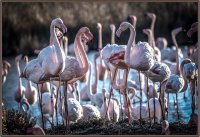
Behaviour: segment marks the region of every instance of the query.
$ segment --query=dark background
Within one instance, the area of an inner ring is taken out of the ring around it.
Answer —
[[[8,56],[14,56],[20,53],[32,55],[35,48],[40,49],[48,45],[49,41],[49,30],[52,19],[59,17],[63,20],[68,29],[67,35],[69,39],[69,44],[73,42],[76,34],[79,28],[85,26],[89,27],[95,38],[89,43],[89,48],[93,50],[97,48],[98,39],[97,26],[96,22],[101,22],[103,29],[103,43],[104,47],[107,43],[110,43],[110,38],[111,32],[109,26],[112,23],[116,25],[116,28],[118,28],[119,24],[126,19],[128,15],[136,15],[138,19],[136,26],[137,35],[136,37],[136,41],[147,41],[147,36],[142,33],[142,29],[146,28],[150,28],[150,19],[144,16],[144,13],[149,12],[154,12],[157,16],[155,27],[155,37],[166,37],[168,41],[168,47],[172,46],[171,31],[173,29],[181,26],[187,30],[190,28],[191,24],[197,21],[198,6],[197,3],[187,2],[189,3],[159,3],[151,2],[147,3],[125,2],[104,2],[106,3],[98,2],[84,2],[72,3],[68,2],[62,3],[50,3],[46,2],[38,3],[3,3],[2,10],[2,19],[3,31],[2,29],[3,41],[2,45],[3,51],[3,57]],[[190,45],[194,44],[197,40],[197,34],[190,40],[183,31],[177,37],[177,39],[179,46],[184,45]],[[126,44],[129,36],[129,32],[127,31],[121,35],[120,42],[116,38],[116,43],[122,44]]]

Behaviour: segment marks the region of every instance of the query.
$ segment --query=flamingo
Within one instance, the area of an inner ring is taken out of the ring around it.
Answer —
[[[149,43],[153,48],[154,49],[155,57],[156,61],[160,62],[161,60],[161,55],[160,51],[158,47],[156,47],[155,41],[154,28],[155,28],[156,16],[154,13],[149,13],[149,11],[146,15],[150,18],[151,18],[152,22],[151,20],[151,25],[150,29],[152,32],[152,36],[151,34],[152,39],[151,44]]]
[[[100,58],[100,62],[101,63],[97,64],[97,68],[99,73],[98,72],[99,77],[98,75],[99,80],[104,81],[105,77],[106,77],[107,73],[104,62],[103,63],[101,56]],[[97,23],[98,35],[98,50],[100,51],[102,48],[102,27],[101,23]]]
[[[20,76],[20,72],[19,61],[21,60],[22,56],[22,54],[18,55],[15,59],[17,72],[18,78],[19,76],[18,80],[18,83],[16,88],[15,91],[14,95],[15,99],[15,101],[19,103],[19,109],[21,110],[22,109],[20,104],[21,104],[22,97],[26,89],[25,88],[22,84],[22,79],[19,77]]]
[[[94,56],[94,63],[95,77],[95,82],[90,86],[92,86],[91,89],[93,94],[97,93],[98,79],[98,75],[99,77],[97,66],[96,61],[100,54],[98,53],[97,52]],[[90,101],[89,95],[87,94],[87,90],[89,90],[90,83],[89,85],[90,81],[90,79],[91,79],[89,75],[91,72],[89,72],[90,70],[89,68],[88,73],[88,75],[87,84],[85,85],[86,86],[82,88],[80,92],[81,93],[80,96],[82,101]]]
[[[47,81],[47,79],[43,78],[41,78],[45,76],[43,70],[42,65],[41,65],[43,60],[42,61],[43,56],[45,57],[43,58],[48,60],[48,55],[49,57],[50,53],[46,53],[48,50],[49,49],[49,52],[53,53],[52,49],[53,50],[56,51],[60,50],[62,55],[61,56],[65,55],[64,54],[60,48],[59,43],[56,44],[58,45],[48,46],[48,47],[43,49],[43,50],[39,52],[39,54],[37,58],[30,61],[28,63],[25,67],[23,71],[20,76],[26,78],[26,79],[31,81],[37,84],[41,84]],[[53,41],[55,42],[53,43],[58,42],[58,38],[55,36],[56,34],[54,27],[56,26],[60,28],[62,28],[64,26],[64,25],[61,19],[57,18],[52,21],[50,29],[51,29],[50,32],[51,32],[50,45],[54,44],[52,43]],[[66,32],[65,28],[63,28],[64,30],[64,32]],[[54,49],[55,47],[57,50]],[[58,55],[56,54],[55,54],[56,56]],[[55,57],[55,58],[59,59],[56,57]],[[43,62],[44,64],[45,62],[45,61]],[[51,59],[53,58],[52,56]],[[50,60],[49,58],[49,60],[48,63]],[[53,68],[52,70],[54,70]],[[62,63],[62,60],[61,61]]]
[[[190,29],[188,30],[187,35],[190,39],[194,33],[198,31],[198,22],[196,22],[192,24]],[[193,63],[194,61],[198,69],[198,49],[193,53],[191,54],[189,58],[190,58]]]
[[[11,66],[9,62],[5,60],[3,60],[2,69],[2,83],[4,84],[6,80],[7,74],[8,76],[8,71],[10,70]]]
[[[129,28],[130,30],[130,35],[127,46],[125,51],[124,60],[126,65],[130,68],[135,69],[139,71],[146,71],[153,65],[154,61],[154,55],[153,50],[149,45],[148,43],[144,42],[138,42],[135,46],[135,37],[136,33],[135,29],[130,23],[126,22],[122,22],[116,33],[117,36],[120,37],[121,33],[122,32]],[[142,100],[140,100],[140,125],[141,123],[141,114]],[[141,85],[140,88],[140,96],[142,99],[142,94]],[[138,60],[130,60],[134,58]],[[140,80],[140,73],[139,75],[139,82]]]
[[[28,80],[27,82],[27,86],[25,92],[25,96],[27,99],[30,105],[32,105],[36,103],[37,101],[37,91],[35,87],[33,85],[32,87],[32,82]],[[28,57],[26,56],[24,56],[25,63],[28,64]]]
[[[50,39],[50,46],[48,46],[40,51],[40,52],[37,58],[38,58],[38,60],[41,65],[43,73],[41,77],[40,76],[40,80],[46,79],[52,76],[59,75],[64,70],[65,66],[65,55],[63,49],[60,44],[58,39],[55,33],[55,27],[61,28],[63,31],[63,33],[66,33],[67,31],[67,29],[63,23],[63,22],[60,18],[56,18],[51,22],[50,31],[51,34]]]
[[[73,57],[67,56],[66,57],[65,62],[65,66],[64,71],[60,74],[60,78],[56,77],[51,80],[60,80],[64,82],[65,82],[65,90],[64,94],[65,100],[64,98],[65,104],[65,110],[68,111],[67,107],[68,107],[67,97],[66,93],[67,89],[67,84],[73,83],[78,80],[79,80],[85,75],[88,70],[88,59],[84,50],[83,47],[89,41],[93,38],[93,36],[88,27],[82,27],[78,32],[75,39],[74,46],[75,56],[76,54],[77,59]],[[68,117],[65,117],[67,126],[68,130],[69,128],[69,121]],[[63,116],[68,116],[68,112],[65,113],[67,114]],[[82,40],[83,36],[85,40],[83,42]]]
[[[37,84],[41,84],[47,81],[50,76],[59,74],[62,70],[65,64],[66,63],[63,63],[64,52],[61,48],[62,46],[62,42],[61,45],[58,41],[59,38],[60,42],[63,35],[57,30],[59,29],[55,29],[55,27],[60,28],[63,30],[63,33],[66,33],[66,28],[63,22],[60,18],[57,18],[53,20],[50,27],[50,34],[51,32],[50,41],[50,46],[47,47],[40,51],[38,56],[37,58],[30,61],[25,67],[23,71],[20,76],[21,77],[23,77]],[[40,94],[39,87],[38,90],[39,100],[41,112],[42,114],[42,103],[41,105],[42,99],[42,95],[41,95]],[[44,129],[43,115],[42,118],[43,127]],[[51,66],[52,65],[55,67],[51,68]],[[54,62],[52,63],[48,62],[50,61]],[[41,97],[41,99],[40,100],[40,95]],[[48,64],[50,63],[51,65]]]
[[[180,75],[179,65],[178,52],[178,44],[177,44],[175,36],[180,32],[182,31],[182,27],[181,27],[174,29],[172,32],[172,38],[174,43],[176,47],[176,74],[172,74],[168,80],[167,80],[166,84],[166,88],[165,92],[168,93],[175,93],[176,95],[177,108],[176,109],[178,117],[178,121],[179,119],[178,107],[178,103],[177,100],[178,102],[177,96],[178,92],[183,91],[185,91],[187,89],[187,85],[188,85],[186,80],[181,76],[183,75]]]
[[[161,89],[163,82],[164,82],[169,79],[169,78],[171,74],[169,67],[166,64],[162,63],[156,62],[149,70],[147,74],[148,74],[149,79],[150,79],[154,82],[160,82],[160,90],[162,90]],[[164,106],[164,91],[162,92],[163,91],[160,91],[159,100],[160,102],[162,111],[166,110],[165,109]],[[165,120],[165,117],[164,112],[162,113],[163,115],[163,120]]]
[[[195,63],[193,63],[190,59],[186,59],[182,61],[180,67],[181,73],[185,80],[186,78],[190,83],[190,85],[192,89],[191,93],[192,101],[191,108],[192,106],[192,113],[190,117],[191,120],[189,121],[189,125],[192,125],[190,124],[195,123],[193,119],[195,114],[194,111],[195,113],[195,94],[196,90],[195,92],[195,87],[198,75],[197,74],[197,69]]]

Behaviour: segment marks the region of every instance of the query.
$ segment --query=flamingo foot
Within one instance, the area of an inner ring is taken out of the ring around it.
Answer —
[[[198,126],[198,115],[194,113],[190,115],[190,119],[188,123],[188,125],[190,128],[193,124],[194,125]]]
[[[170,135],[169,124],[167,120],[164,120],[162,123],[162,130],[161,134],[164,135]]]

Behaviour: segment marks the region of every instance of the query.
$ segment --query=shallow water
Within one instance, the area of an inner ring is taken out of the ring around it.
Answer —
[[[10,70],[5,83],[3,86],[3,102],[7,110],[8,109],[12,109],[10,108],[18,109],[18,105],[14,98],[15,87],[17,86],[17,80],[18,78],[15,65],[14,58],[6,58],[4,59],[11,63],[11,70]],[[180,93],[178,94],[178,98],[179,112],[181,116],[181,121],[185,123],[187,123],[189,120],[191,112],[191,104],[190,87],[189,87],[186,92],[186,100],[183,99],[183,94],[185,93]],[[175,94],[170,94],[169,107],[169,116],[168,118],[169,122],[173,122],[177,121],[177,117],[175,108],[174,107],[174,102]],[[40,110],[38,107],[38,103],[36,103],[36,104],[32,106],[32,110],[29,112],[34,116],[40,116]],[[94,76],[94,70],[93,61],[94,52],[93,51],[88,53],[88,57],[89,59],[92,63],[92,76]],[[105,80],[104,85],[104,86],[107,90],[110,89],[110,84],[109,80]],[[101,92],[101,90],[103,87],[103,83],[104,82],[100,81],[98,83],[98,92]],[[146,98],[144,92],[143,94],[143,99],[142,97],[143,103],[143,105],[146,105]],[[21,70],[23,69],[25,65],[23,61],[21,61],[20,66]],[[115,97],[120,98],[118,92],[114,91]],[[24,86],[26,87],[26,82],[28,82],[24,79],[22,79],[23,85]],[[83,87],[86,84],[81,84],[79,81],[79,89]],[[120,72],[121,78],[124,72]],[[81,104],[86,104],[86,102],[81,102]],[[138,90],[136,94],[140,95]],[[61,117],[59,117],[59,121],[61,121]],[[33,57],[28,60],[30,60],[36,57]],[[94,77],[93,78],[92,82],[94,82]],[[34,84],[32,85],[36,87],[36,85]],[[135,104],[138,105],[139,105],[139,103]],[[167,98],[167,94],[165,97]],[[138,100],[136,99],[136,101],[140,101]]]

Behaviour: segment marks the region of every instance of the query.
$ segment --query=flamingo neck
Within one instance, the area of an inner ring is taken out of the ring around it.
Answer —
[[[91,71],[91,67],[92,67],[90,63],[89,69],[89,73],[88,78],[89,78],[87,83],[88,89],[87,88],[87,93],[89,96],[90,100],[91,100],[93,95],[92,91],[91,82],[91,76],[92,78]]]
[[[98,48],[101,49],[102,49],[102,28],[101,26],[98,30]]]
[[[153,36],[154,36],[154,29],[155,27],[156,17],[152,19],[151,25],[150,29],[151,28]]]
[[[115,44],[115,29],[117,28],[113,27],[111,29],[111,44]]]
[[[66,57],[68,54],[68,38],[66,36],[65,39],[63,42],[65,55]]]
[[[125,58],[124,56],[125,60],[125,63],[129,66],[131,64],[130,61],[130,57],[131,47],[132,45],[135,46],[135,39],[136,33],[135,29],[131,24],[129,27],[130,31],[130,35],[127,46],[125,54]]]
[[[97,92],[97,88],[99,76],[98,74],[99,72],[98,71],[96,62],[97,58],[95,59],[94,60],[95,73],[95,82],[94,83],[95,87],[94,91],[95,89],[95,94]]]
[[[52,25],[51,24],[50,31],[52,34],[51,34],[53,38],[53,46],[54,44],[56,55],[55,53],[56,58],[55,59],[55,63],[59,64],[58,65],[58,66],[62,66],[62,69],[61,67],[60,71],[64,70],[65,66],[65,57],[63,49],[62,49],[58,39],[55,32],[55,28],[54,27],[56,26]],[[56,68],[54,69],[57,69],[57,64],[56,66],[55,64]],[[61,72],[56,72],[59,73]]]
[[[20,74],[21,74],[19,65],[19,61],[17,61],[16,64],[18,77],[19,83],[20,88],[22,86],[22,82],[20,77],[19,79]]]
[[[76,57],[82,70],[83,70],[83,74],[85,74],[88,70],[89,66],[88,63],[88,59],[83,47],[84,46],[82,42],[81,41],[81,36],[83,35],[78,34],[75,39],[74,45],[74,49]]]
[[[175,34],[172,34],[172,39],[174,44],[176,48],[176,74],[179,75],[180,73],[179,67],[179,63],[178,50],[178,46],[175,36]]]

